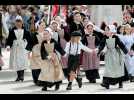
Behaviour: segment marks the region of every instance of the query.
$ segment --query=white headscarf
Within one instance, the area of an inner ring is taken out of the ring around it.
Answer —
[[[110,30],[110,32],[115,33],[117,32],[116,27],[113,25],[108,25],[108,26]]]

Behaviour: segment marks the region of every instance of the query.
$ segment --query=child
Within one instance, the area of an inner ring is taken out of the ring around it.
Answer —
[[[28,57],[29,53],[31,50],[31,45],[32,39],[30,33],[24,29],[23,25],[23,21],[21,16],[18,15],[16,18],[15,26],[14,28],[10,30],[9,35],[7,41],[7,48],[8,52],[10,49],[10,68],[16,71],[17,71],[17,77],[16,81],[18,82],[19,81],[23,81],[24,79],[24,71],[28,66]]]
[[[31,45],[33,45],[32,48],[32,56],[30,61],[31,61],[30,65],[31,63],[32,74],[33,80],[36,86],[37,85],[41,85],[39,81],[38,80],[39,75],[41,70],[42,63],[40,62],[42,62],[41,58],[40,51],[41,44],[43,40],[43,34],[45,34],[45,30],[44,32],[45,28],[45,25],[46,27],[45,22],[41,21],[40,21],[35,25],[37,25],[37,29],[38,31],[34,33],[32,33],[33,44]]]
[[[131,34],[131,26],[129,24],[125,24],[127,25],[124,25],[124,33],[126,34],[122,35],[117,34],[119,35],[117,35],[124,44],[126,47],[128,51],[130,51],[132,44],[133,46],[134,40],[134,35]],[[128,80],[130,76],[130,83],[132,81],[133,77],[132,75],[131,77],[132,71],[132,69],[130,68],[132,68],[130,64],[131,60],[132,62],[132,57],[129,56],[131,55],[125,55],[125,66],[127,70],[129,75],[128,75],[129,77],[128,76]]]
[[[80,56],[81,50],[83,50],[87,52],[92,52],[92,50],[85,46],[80,42],[81,38],[79,37],[81,37],[81,33],[79,31],[75,31],[71,33],[71,38],[70,42],[67,43],[65,49],[65,50],[68,55],[68,68],[69,82],[67,88],[67,90],[72,90],[72,83],[73,81],[76,77],[77,73],[77,69],[79,66]],[[78,83],[80,89],[82,86],[82,82],[80,81]]]
[[[107,89],[109,89],[109,85],[114,85],[118,83],[119,83],[119,88],[123,88],[123,84],[122,81],[123,81],[122,79],[124,75],[124,60],[120,50],[122,50],[126,55],[128,52],[128,51],[125,46],[116,35],[114,35],[116,32],[115,27],[112,25],[110,25],[106,27],[106,35],[101,42],[99,50],[99,54],[102,50],[102,53],[105,53],[105,67],[103,79],[103,83],[100,85],[106,88]]]
[[[55,85],[55,90],[59,90],[60,84],[64,78],[64,76],[61,64],[56,53],[56,49],[61,55],[65,55],[65,52],[57,42],[53,39],[52,38],[52,37],[49,31],[47,31],[47,33],[45,35],[46,38],[45,39],[42,43],[41,46],[41,57],[43,61],[42,64],[43,66],[41,68],[41,72],[39,76],[39,80],[43,82],[44,86],[42,89],[43,91],[47,91],[47,87],[53,87],[51,86]]]
[[[129,68],[129,74],[131,75],[130,80],[132,82],[134,82],[134,43],[131,47],[130,51],[128,64]]]
[[[98,70],[99,68],[99,57],[98,57],[96,52],[89,53],[83,52],[82,68],[83,68],[86,74],[86,78],[88,79],[90,83],[96,83],[96,79],[99,79],[100,78]],[[86,46],[92,49],[98,48],[99,44],[100,44],[100,40],[99,36],[95,33],[93,31],[94,25],[92,23],[88,23],[85,28],[86,30],[86,34],[84,38],[88,39],[87,40],[87,43],[85,43]]]
[[[66,78],[68,77],[67,72],[67,64],[68,60],[67,57],[65,57],[61,56],[61,61],[63,65],[63,69],[64,75]],[[60,35],[60,44],[63,49],[65,49],[66,44],[67,42],[64,38],[64,33],[63,31]]]

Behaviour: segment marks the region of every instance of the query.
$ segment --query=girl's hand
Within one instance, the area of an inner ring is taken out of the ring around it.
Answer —
[[[134,51],[131,50],[127,53],[131,56],[134,55]]]
[[[10,47],[9,46],[5,49],[8,51],[10,51]]]
[[[49,56],[47,57],[49,61],[52,57],[50,56]]]
[[[31,59],[32,55],[32,53],[30,51],[28,54],[28,59]]]
[[[97,48],[93,50],[96,51],[94,52],[98,53],[99,49]]]
[[[99,54],[104,55],[105,55],[105,52],[103,51]]]

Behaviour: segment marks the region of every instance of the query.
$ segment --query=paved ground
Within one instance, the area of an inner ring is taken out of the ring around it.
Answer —
[[[42,92],[41,89],[43,87],[34,86],[33,82],[32,84],[32,79],[31,75],[30,70],[27,70],[25,73],[25,80],[22,84],[21,82],[19,83],[14,82],[14,81],[16,77],[16,73],[9,70],[8,69],[9,53],[10,52],[3,51],[3,56],[4,54],[3,60],[4,58],[5,65],[0,73],[0,94],[32,94],[124,94],[128,93],[129,94],[133,94],[134,92],[134,83],[132,83],[128,82],[124,83],[124,88],[122,89],[118,89],[118,85],[114,86],[113,87],[112,85],[110,90],[107,90],[100,86],[104,69],[105,68],[101,67],[100,70],[101,79],[97,80],[97,82],[96,84],[92,84],[88,83],[88,79],[87,81],[85,77],[83,77],[83,86],[80,90],[78,87],[76,82],[74,80],[73,86],[73,90],[69,91],[66,91],[67,81],[68,80],[64,80],[62,85],[61,86],[59,91],[54,91],[54,86],[51,90],[51,88],[47,89],[50,90],[46,92]]]

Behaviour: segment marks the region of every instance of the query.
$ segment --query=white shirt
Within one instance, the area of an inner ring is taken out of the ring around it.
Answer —
[[[73,55],[80,54],[82,49],[83,50],[86,52],[91,52],[93,51],[89,48],[85,46],[80,42],[78,44],[76,43],[71,43],[71,49],[70,46],[70,42],[66,43],[65,51],[68,55],[70,51],[70,55]],[[78,45],[79,46],[77,46],[77,45]],[[78,47],[78,50],[77,48]]]

